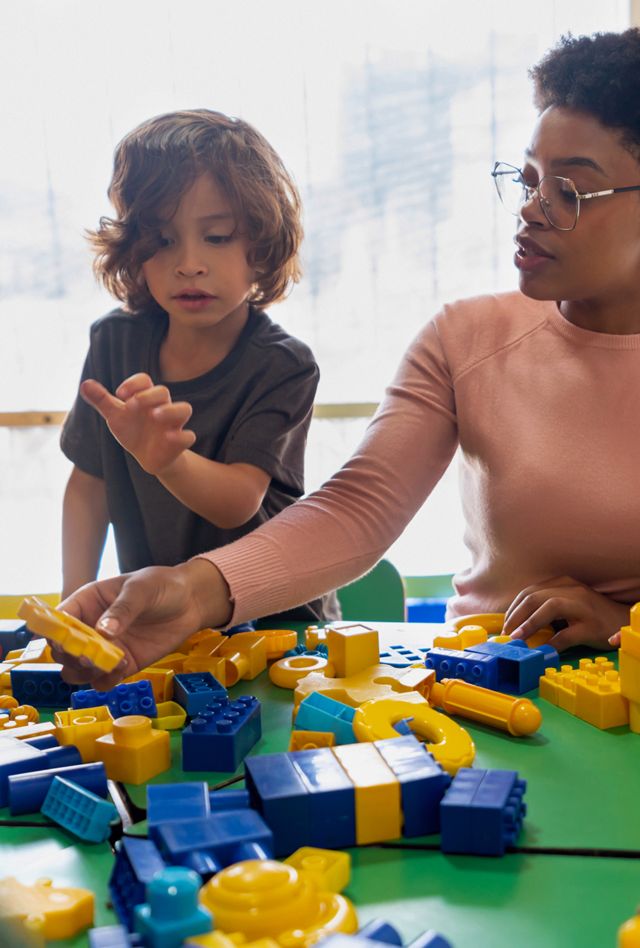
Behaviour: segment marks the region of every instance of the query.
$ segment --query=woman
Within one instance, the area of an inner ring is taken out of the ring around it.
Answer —
[[[498,163],[492,172],[503,204],[516,216],[515,259],[521,291],[463,301],[445,307],[413,341],[357,453],[324,487],[240,541],[174,568],[152,568],[83,587],[63,607],[116,639],[126,654],[125,665],[107,677],[65,658],[65,677],[106,687],[171,650],[194,630],[208,625],[223,626],[290,607],[350,581],[371,567],[403,529],[447,468],[458,444],[462,450],[462,489],[472,567],[456,577],[449,615],[506,610],[506,632],[524,638],[553,620],[560,630],[551,641],[559,650],[580,642],[602,648],[628,618],[629,604],[640,598],[640,493],[636,488],[640,443],[633,433],[640,410],[640,85],[640,31],[564,39],[532,71],[539,116],[520,169]]]

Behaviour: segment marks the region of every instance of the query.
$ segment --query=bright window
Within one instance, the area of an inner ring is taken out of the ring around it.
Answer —
[[[24,0],[4,6],[0,51],[2,150],[0,154],[0,344],[5,358],[0,379],[0,410],[66,409],[73,400],[91,323],[114,304],[93,282],[83,231],[109,210],[106,195],[113,149],[120,137],[147,116],[174,109],[204,106],[239,115],[255,124],[275,146],[299,181],[306,207],[305,279],[287,302],[272,310],[272,316],[312,345],[322,371],[319,402],[378,401],[408,341],[444,300],[514,286],[511,252],[512,223],[497,205],[488,173],[495,158],[518,163],[533,120],[527,69],[562,34],[626,28],[629,0],[539,0],[534,10],[493,0],[383,0],[246,0],[242,2],[145,0]],[[2,454],[3,588],[9,590],[54,589],[59,585],[59,510],[68,467],[59,454],[54,432],[0,431]],[[453,468],[390,554],[404,573],[447,572],[466,564]],[[309,455],[309,487],[315,486],[348,456],[363,428],[360,422],[314,422]]]

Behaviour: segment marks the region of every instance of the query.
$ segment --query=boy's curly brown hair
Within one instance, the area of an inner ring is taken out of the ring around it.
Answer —
[[[248,262],[257,275],[250,300],[262,306],[279,301],[300,277],[299,250],[302,239],[301,202],[297,188],[278,155],[261,134],[246,122],[205,108],[164,114],[144,122],[127,135],[116,148],[113,174],[108,193],[116,212],[115,217],[102,217],[96,230],[87,233],[95,252],[94,271],[109,291],[132,312],[138,312],[154,304],[142,274],[142,264],[158,251],[160,215],[177,206],[183,194],[200,174],[208,172],[212,174],[230,202],[239,227],[249,240]]]
[[[557,46],[551,49],[529,72],[534,84],[534,103],[541,112],[551,106],[563,107],[587,113],[596,118],[604,127],[620,131],[623,145],[636,157],[640,159],[640,30],[633,28],[619,33],[597,33],[592,36],[563,36]]]

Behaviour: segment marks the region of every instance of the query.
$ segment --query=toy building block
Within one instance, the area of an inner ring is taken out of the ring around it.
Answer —
[[[504,624],[504,613],[488,613],[484,614],[475,614],[459,617],[450,624],[455,634],[467,626],[480,626],[490,635],[501,634]]]
[[[315,653],[293,654],[280,659],[272,664],[269,669],[269,676],[273,684],[281,688],[294,689],[302,679],[314,672],[323,674],[328,664],[326,656]]]
[[[206,628],[190,635],[181,645],[181,650],[186,654],[211,654],[216,647],[221,644],[222,638],[222,631]]]
[[[295,729],[291,732],[288,751],[293,751],[313,749],[335,746],[336,742],[336,735],[332,732],[324,731],[302,730]]]
[[[142,936],[128,931],[125,927],[117,925],[91,929],[88,933],[89,948],[140,948],[142,945]]]
[[[184,866],[197,872],[202,878],[207,878],[224,867],[240,861],[270,858],[273,854],[273,835],[261,815],[251,808],[212,812],[207,818],[159,823],[151,827],[151,836],[162,854],[171,864]]]
[[[198,895],[202,879],[194,872],[179,866],[170,866],[158,873],[147,886],[145,903],[137,906],[134,911],[134,926],[137,932],[143,935],[145,944],[151,948],[181,948],[186,937],[206,932],[212,930],[212,919],[210,911],[198,904]]]
[[[353,720],[355,713],[355,708],[321,693],[313,693],[306,696],[304,700],[298,705],[295,714],[295,725],[297,729],[303,729],[332,732],[335,736],[337,744],[350,744],[356,741],[353,729]]]
[[[559,667],[559,657],[557,651],[549,646],[542,646],[538,649],[530,649],[522,640],[512,640],[510,644],[487,642],[472,646],[466,650],[466,654],[496,656],[498,678],[495,690],[503,691],[510,694],[522,694],[536,688],[540,677],[548,667]]]
[[[199,771],[210,770],[222,772],[234,772],[261,736],[261,705],[257,698],[250,696],[241,696],[234,700],[222,697],[210,703],[182,732],[182,765],[184,771]]]
[[[0,731],[0,740],[9,737],[20,740],[31,739],[40,736],[55,734],[55,724],[51,721],[32,723],[22,726],[15,721],[8,721]]]
[[[619,929],[617,935],[617,944],[618,948],[640,948],[640,907],[636,915],[625,922]]]
[[[399,782],[374,745],[369,743],[338,746],[330,749],[355,787],[356,841],[358,845],[399,838],[402,834],[401,815],[401,795]]]
[[[67,684],[61,677],[62,665],[55,663],[40,664],[26,663],[13,667],[10,672],[12,692],[19,704],[29,704],[39,708],[58,708],[68,706],[72,692],[77,690],[77,686]]]
[[[169,731],[153,729],[151,719],[136,714],[119,718],[114,721],[112,731],[98,738],[95,743],[96,753],[105,766],[109,779],[122,781],[138,785],[170,768],[171,762]]]
[[[114,718],[132,715],[141,715],[153,718],[157,716],[157,710],[151,682],[142,679],[128,684],[122,683],[106,692],[101,692],[89,689],[76,692],[72,697],[72,705],[74,709],[95,707],[106,704]]]
[[[432,648],[427,652],[424,666],[435,670],[437,680],[440,681],[444,678],[457,678],[497,691],[498,683],[498,675],[497,656],[480,654],[443,648]]]
[[[621,628],[621,640],[619,652],[619,668],[621,688],[621,694],[629,701],[629,727],[635,733],[640,733],[640,604],[635,604],[631,610],[631,624]]]
[[[374,746],[400,783],[402,816],[402,836],[409,837],[428,835],[440,832],[440,803],[451,782],[451,777],[435,760],[420,741],[414,735],[375,741]]]
[[[381,664],[387,664],[397,668],[409,667],[415,664],[423,665],[425,656],[429,649],[400,644],[393,644],[380,652],[379,660]],[[449,647],[458,647],[453,645]]]
[[[23,620],[15,619],[0,619],[0,659],[9,652],[19,648],[24,648],[32,637],[32,633],[27,629],[27,625]]]
[[[173,701],[166,701],[157,704],[157,716],[152,719],[152,724],[155,729],[171,731],[182,729],[186,722],[187,715],[185,709],[180,705]]]
[[[563,665],[559,671],[552,668],[546,670],[539,683],[540,697],[581,719],[601,729],[621,726],[629,722],[629,703],[622,693],[620,677],[611,661],[603,656],[599,656],[595,660],[587,659],[580,660],[578,670],[568,665]]]
[[[107,673],[113,671],[124,657],[122,650],[101,636],[98,632],[79,620],[58,609],[51,607],[36,597],[26,597],[18,611],[20,617],[26,620],[30,630],[61,646],[66,652],[75,657],[84,656],[102,671]]]
[[[297,850],[290,856],[284,860],[285,864],[289,865],[313,877],[319,890],[323,890],[336,893],[342,891],[348,886],[351,875],[351,858],[348,853],[308,846]]]
[[[7,922],[14,920],[28,920],[30,928],[48,941],[68,938],[72,938],[93,924],[94,904],[94,894],[88,890],[77,888],[63,888],[53,887],[50,879],[41,879],[30,885],[25,885],[11,877],[0,879],[0,921],[5,932]]]
[[[184,672],[184,664],[188,657],[187,654],[180,652],[175,652],[167,655],[153,664],[150,668],[160,668],[173,670],[175,674]]]
[[[195,654],[186,656],[181,668],[176,670],[176,674],[196,674],[209,673],[224,685],[229,687],[237,683],[239,678],[236,666],[224,657],[216,654],[210,655]]]
[[[248,790],[243,789],[237,790],[222,790],[209,790],[209,799],[212,812],[219,812],[223,810],[241,809],[251,807]]]
[[[109,838],[110,823],[119,816],[114,805],[72,782],[58,776],[52,781],[41,809],[42,813],[82,840],[89,842],[102,842]]]
[[[384,697],[400,692],[422,691],[427,687],[433,675],[433,671],[425,668],[395,668],[388,665],[379,664],[347,678],[332,678],[314,671],[299,680],[294,692],[294,704],[298,705],[308,695],[315,692],[321,693],[355,707],[375,697]],[[270,677],[273,670],[275,664],[270,671]]]
[[[355,935],[334,934],[322,942],[325,948],[379,948],[380,944],[397,945],[401,947],[402,943],[399,933],[391,924],[374,919],[370,924],[365,926]],[[432,929],[423,933],[410,943],[406,948],[452,948],[451,942]]]
[[[60,776],[82,786],[103,798],[107,797],[107,782],[105,769],[102,763],[90,763],[67,766],[55,767],[39,772],[25,773],[9,776],[8,783],[9,806],[12,815],[18,815],[37,812],[41,809],[50,786],[56,776]],[[59,748],[68,753],[73,748]]]
[[[461,769],[456,776],[441,802],[441,849],[446,853],[504,856],[505,849],[514,846],[521,829],[526,810],[523,798],[526,788],[526,781],[519,779],[516,771]]]
[[[43,734],[43,735],[30,738],[24,741],[30,746],[40,750],[44,750],[59,746],[59,743],[54,734]]]
[[[311,842],[312,825],[311,802],[308,785],[303,779],[299,769],[293,766],[293,754],[280,753],[265,755],[255,755],[245,760],[245,783],[252,807],[262,815],[273,834],[273,847],[276,856],[287,856],[299,848]],[[319,751],[315,753],[330,753],[330,751]],[[355,842],[355,832],[351,839]],[[350,808],[353,814],[353,802]]]
[[[227,689],[209,672],[177,674],[174,680],[174,700],[184,707],[189,716],[193,717],[206,708],[211,701],[219,697],[227,697]]]
[[[310,818],[308,831],[305,840],[307,845],[333,849],[344,848],[355,844],[357,836],[356,829],[356,802],[353,782],[329,748],[315,750],[311,749],[288,754],[289,761],[309,794],[308,802]]]
[[[319,890],[313,877],[291,865],[270,860],[252,860],[226,868],[212,878],[201,890],[200,900],[214,915],[217,932],[230,933],[241,932],[248,940],[273,938],[281,944],[304,946],[319,943],[332,933],[339,931],[350,933],[357,930],[357,917],[352,903],[341,894]]]
[[[224,637],[223,643],[216,651],[216,656],[224,658],[227,664],[224,685],[228,688],[239,680],[252,680],[266,669],[267,651],[266,640],[260,633],[252,632],[241,632],[232,636]],[[229,664],[236,670],[232,673]]]
[[[15,665],[26,663],[50,663],[53,661],[49,644],[45,638],[33,638],[22,648],[7,652],[4,657],[5,662]]]
[[[507,732],[514,736],[530,735],[539,729],[543,717],[538,708],[529,699],[508,695],[455,679],[444,679],[440,682],[434,682],[429,693],[429,702],[434,706],[440,708],[450,715],[457,715]]]
[[[356,711],[354,718],[354,733],[359,741],[374,741],[397,737],[396,726],[401,722],[411,718],[411,731],[426,742],[427,749],[445,770],[453,775],[462,767],[471,766],[475,757],[475,746],[468,732],[455,721],[433,709],[419,693],[394,694],[364,702]]]
[[[109,881],[109,890],[114,911],[120,922],[130,930],[133,929],[134,907],[144,902],[147,885],[158,872],[165,868],[166,864],[154,842],[143,837],[123,836],[117,845],[115,861]]]
[[[149,828],[161,823],[184,820],[201,819],[208,817],[211,811],[208,786],[205,782],[187,782],[176,784],[147,785],[147,820]]]
[[[297,643],[297,634],[294,630],[272,629],[260,629],[258,634],[265,639],[266,657],[268,662],[279,659],[289,650],[295,647]]]
[[[72,745],[77,747],[84,763],[94,762],[100,759],[95,744],[97,738],[111,732],[113,728],[113,718],[108,706],[103,706],[56,712],[54,716],[54,720],[56,727],[56,737],[61,745]]]
[[[9,801],[9,777],[19,774],[27,774],[32,775],[39,771],[46,771],[52,768],[71,766],[81,762],[80,756],[76,748],[67,748],[63,749],[57,746],[45,749],[36,748],[25,741],[21,741],[11,738],[0,740],[0,807],[7,806]]]
[[[362,624],[353,624],[339,627],[328,626],[326,630],[326,642],[328,650],[328,662],[332,670],[328,673],[333,677],[349,677],[380,663],[379,652],[379,638],[377,630]]]
[[[129,684],[136,681],[145,680],[150,681],[154,697],[157,703],[168,701],[173,699],[173,685],[175,673],[173,669],[169,668],[161,668],[157,666],[150,666],[131,676],[123,680],[123,684]]]
[[[433,642],[433,647],[457,650],[463,650],[470,646],[486,642],[488,638],[488,633],[486,629],[480,625],[474,624],[468,624],[461,627],[456,634],[434,637]]]

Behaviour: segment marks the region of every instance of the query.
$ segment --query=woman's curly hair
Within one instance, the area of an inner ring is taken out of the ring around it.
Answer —
[[[139,312],[153,303],[142,274],[142,266],[159,248],[160,217],[177,208],[182,196],[200,174],[207,172],[212,174],[230,202],[237,224],[249,241],[248,262],[257,275],[250,299],[261,306],[280,301],[300,276],[299,251],[302,239],[301,204],[297,188],[278,155],[261,134],[246,122],[214,111],[200,109],[169,113],[148,120],[129,133],[116,148],[113,174],[108,193],[116,213],[114,217],[101,217],[97,230],[87,233],[95,252],[94,271],[109,291],[132,312]]]
[[[633,28],[620,33],[597,33],[592,36],[578,36],[566,35],[529,71],[534,83],[534,103],[541,112],[551,106],[568,108],[590,114],[606,127],[620,131],[622,143],[636,158],[640,158],[640,30]]]

